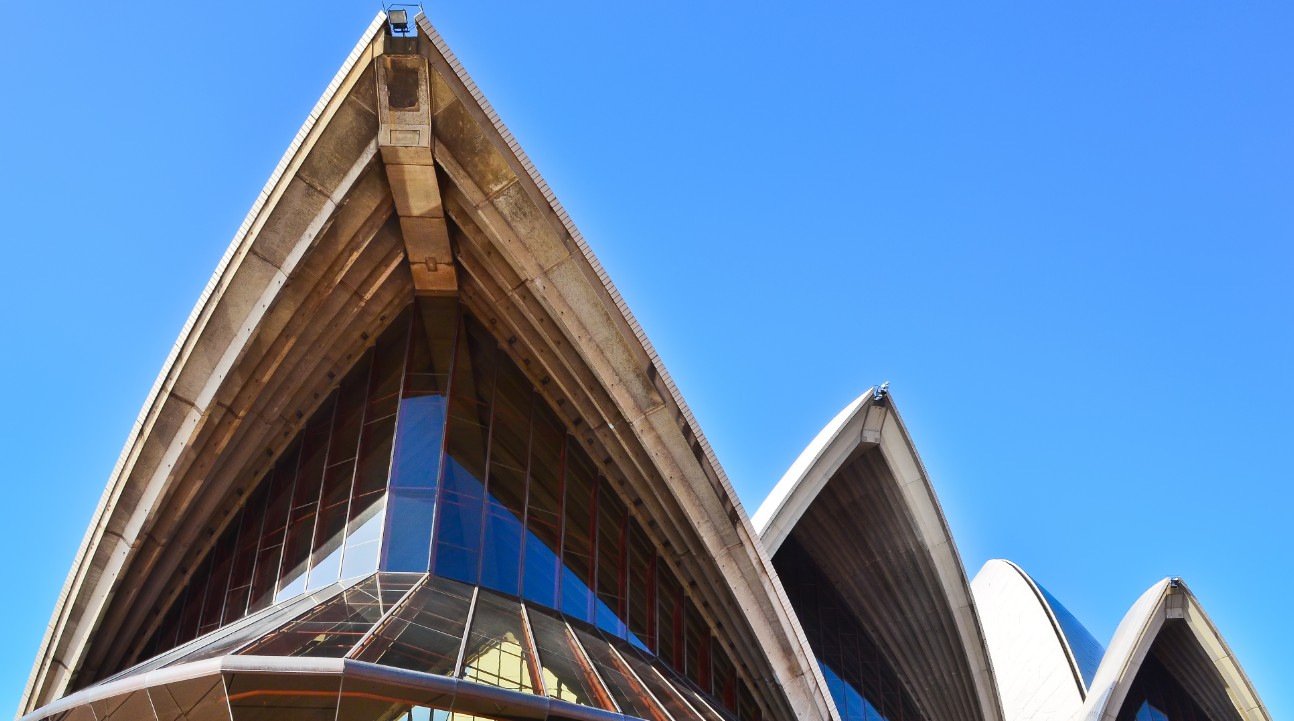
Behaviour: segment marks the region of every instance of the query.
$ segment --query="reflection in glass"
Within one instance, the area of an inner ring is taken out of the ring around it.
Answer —
[[[657,702],[609,645],[599,637],[583,629],[573,629],[580,645],[597,668],[601,679],[623,714],[651,721],[670,721],[670,717],[666,715]]]
[[[462,678],[514,691],[538,694],[538,674],[523,623],[519,603],[491,594],[479,594],[472,615],[471,627],[464,650]]]
[[[577,646],[572,633],[561,619],[547,612],[531,607],[526,610],[538,655],[545,691],[549,697],[612,711],[616,710],[609,697],[598,681],[591,666]]]
[[[228,704],[234,721],[336,721],[341,676],[310,676],[295,674],[241,673],[227,674]]]
[[[637,499],[621,497],[614,467],[597,463],[572,432],[581,419],[563,417],[538,389],[547,381],[535,379],[509,356],[513,348],[450,299],[420,299],[397,317],[315,410],[272,468],[249,468],[248,499],[193,570],[192,581],[178,591],[143,652],[154,655],[246,615],[334,583],[365,578],[377,569],[436,574],[363,641],[357,657],[407,669],[449,675],[469,673],[482,680],[609,708],[653,677],[636,679],[626,667],[607,683],[616,693],[591,682],[579,654],[564,651],[563,635],[546,633],[537,652],[554,658],[552,669],[540,671],[515,607],[512,636],[493,637],[495,669],[478,660],[457,668],[473,584],[527,602],[529,610],[550,609],[623,647],[659,653],[659,660],[720,700],[710,705],[738,711],[748,690],[739,668],[723,654],[709,626],[642,522]],[[368,633],[384,604],[366,580],[330,606],[264,640],[254,653],[338,656]],[[707,717],[705,701],[686,701]]]
[[[453,675],[471,605],[472,588],[447,579],[432,577],[424,581],[373,633],[353,655],[357,659],[409,670],[442,675]]]
[[[408,593],[418,579],[415,574],[377,574],[344,590],[341,594],[309,611],[297,620],[272,633],[239,653],[246,655],[289,656],[338,658],[345,656],[384,615]]]

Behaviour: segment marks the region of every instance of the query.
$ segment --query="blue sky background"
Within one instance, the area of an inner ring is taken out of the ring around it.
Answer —
[[[476,3],[432,5],[429,14],[563,201],[654,341],[751,512],[821,425],[870,384],[890,379],[971,575],[990,557],[1015,559],[1105,641],[1140,592],[1165,575],[1184,575],[1232,646],[1277,720],[1294,714],[1288,659],[1294,633],[1287,607],[1294,590],[1290,528],[1294,391],[1294,249],[1294,5],[1287,3],[745,3]],[[376,2],[279,5],[1,5],[0,135],[3,273],[0,289],[0,444],[8,518],[0,529],[0,574],[12,581],[0,604],[8,650],[0,656],[0,707],[15,707],[50,613],[105,482],[157,371],[225,247],[301,122],[378,7]]]

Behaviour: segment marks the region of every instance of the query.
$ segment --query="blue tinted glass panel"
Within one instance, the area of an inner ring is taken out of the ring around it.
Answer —
[[[1077,663],[1086,686],[1090,687],[1097,668],[1105,652],[1104,648],[1085,627],[1063,604],[1039,584],[1038,587],[1059,623]]]

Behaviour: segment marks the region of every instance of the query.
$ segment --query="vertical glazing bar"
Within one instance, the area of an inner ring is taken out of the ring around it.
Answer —
[[[467,643],[471,633],[472,625],[480,591],[479,587],[474,587],[472,593],[471,601],[464,626],[463,634],[452,674],[450,674],[450,678],[458,678],[462,675]]]

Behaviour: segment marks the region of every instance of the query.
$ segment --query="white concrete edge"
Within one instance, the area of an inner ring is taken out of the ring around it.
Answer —
[[[1085,699],[1088,691],[1075,655],[1060,623],[1054,611],[1038,585],[1026,571],[1017,564],[1007,559],[992,559],[985,564],[998,562],[1005,564],[1018,573],[1031,590],[1050,622],[1071,669],[1081,698]]]
[[[1150,649],[1167,619],[1167,609],[1171,580],[1166,578],[1151,586],[1131,607],[1119,624],[1094,677],[1089,695],[1076,721],[1114,721]],[[1272,721],[1269,713],[1229,647],[1189,588],[1184,583],[1172,593],[1185,595],[1187,599],[1186,621],[1194,639],[1213,661],[1219,674],[1227,685],[1228,695],[1245,721]]]
[[[268,204],[279,197],[280,183],[298,158],[299,151],[347,77],[385,22],[385,11],[379,11],[354,47],[296,134],[249,211],[222,257],[181,330],[146,398],[115,465],[60,593],[20,701],[19,711],[28,706],[36,684],[47,672],[53,660],[51,650],[57,640],[67,631],[65,614],[81,591],[79,584],[84,577],[92,551],[101,542],[129,468],[159,411],[164,392],[173,384],[183,363],[182,354],[191,346],[200,326],[219,302],[220,291],[247,252],[253,229]],[[118,570],[129,554],[129,547],[122,538],[116,540],[121,548],[112,556]],[[280,270],[274,286],[275,291],[283,285]],[[289,256],[289,263],[300,258],[301,249]],[[115,575],[105,571],[100,578]],[[189,417],[184,426],[196,421]]]
[[[874,388],[870,388],[840,411],[810,442],[791,465],[759,507],[751,520],[756,531],[770,556],[776,553],[782,543],[830,478],[861,441],[861,429],[854,429],[865,417],[865,410],[874,392]]]
[[[961,645],[976,676],[973,681],[984,719],[1002,719],[1000,702],[986,643],[975,611],[969,583],[933,488],[894,403],[889,396],[880,442],[882,454],[902,489],[906,504],[917,524],[917,530],[938,571],[943,592],[961,636]],[[868,409],[873,406],[875,388],[871,388],[847,405],[820,431],[794,462],[756,512],[753,522],[770,557],[777,551],[825,485],[851,454],[864,443],[862,432]]]
[[[884,421],[879,448],[902,490],[908,508],[917,524],[921,539],[934,562],[946,600],[953,613],[963,652],[974,676],[973,682],[983,719],[1000,721],[1004,718],[998,689],[985,639],[971,592],[969,580],[932,483],[891,395],[889,399],[889,410]]]

